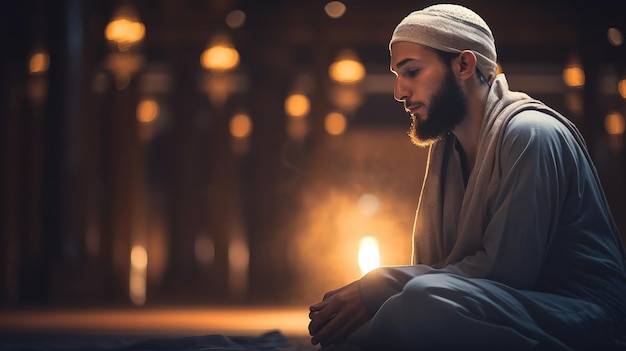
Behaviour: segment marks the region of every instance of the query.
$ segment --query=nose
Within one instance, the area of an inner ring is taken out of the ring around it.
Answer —
[[[397,77],[395,81],[394,90],[394,99],[399,102],[404,102],[410,95],[410,93],[400,78],[401,77]]]

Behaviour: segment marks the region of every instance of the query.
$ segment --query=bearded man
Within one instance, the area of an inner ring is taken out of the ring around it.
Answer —
[[[510,91],[504,74],[496,75],[496,50],[492,32],[483,19],[471,10],[457,5],[434,5],[410,14],[395,28],[390,42],[391,68],[396,76],[394,94],[412,118],[410,137],[415,144],[429,147],[428,163],[414,224],[413,265],[382,267],[344,287],[327,293],[322,301],[311,306],[309,329],[313,343],[327,347],[375,350],[622,350],[626,326],[626,254],[594,166],[579,132],[573,124],[556,111],[523,93]]]

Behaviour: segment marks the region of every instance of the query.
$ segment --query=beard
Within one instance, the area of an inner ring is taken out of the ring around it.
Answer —
[[[464,118],[467,113],[468,107],[467,99],[459,84],[450,69],[446,69],[446,74],[439,89],[433,96],[427,112],[429,117],[425,120],[421,119],[421,116],[411,116],[412,123],[408,134],[414,144],[420,147],[426,147],[440,140],[457,126]]]

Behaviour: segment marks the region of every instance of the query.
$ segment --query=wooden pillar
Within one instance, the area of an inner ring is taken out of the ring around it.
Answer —
[[[251,140],[249,159],[244,175],[247,221],[250,250],[250,287],[251,301],[282,301],[286,290],[285,273],[289,270],[285,263],[286,234],[280,225],[290,220],[284,215],[285,199],[292,194],[288,194],[284,183],[286,171],[288,167],[284,159],[286,148],[289,144],[285,131],[286,119],[284,109],[284,101],[290,89],[293,77],[290,47],[281,39],[282,35],[278,34],[281,29],[276,23],[280,23],[282,16],[287,16],[275,8],[262,4],[248,10],[251,14],[250,21],[246,25],[252,33],[244,45],[250,48],[248,55],[254,59],[249,68],[251,83],[251,115],[255,124]]]
[[[21,215],[20,204],[23,198],[20,193],[22,178],[20,177],[23,151],[21,147],[23,134],[20,130],[20,121],[24,120],[25,108],[28,52],[30,43],[29,38],[30,31],[26,30],[22,24],[22,20],[28,12],[28,4],[22,2],[18,3],[2,3],[0,14],[0,38],[10,50],[0,56],[0,81],[3,87],[0,97],[0,165],[0,193],[1,197],[0,218],[0,305],[18,305],[20,297],[19,274],[21,265],[20,244],[21,221],[19,219]],[[21,32],[22,36],[14,35]]]
[[[172,142],[173,157],[171,161],[172,173],[172,182],[170,188],[170,200],[169,213],[171,213],[171,223],[169,239],[169,260],[167,278],[169,295],[176,299],[182,299],[190,290],[185,288],[185,284],[191,284],[194,280],[194,238],[197,221],[198,202],[194,198],[199,195],[197,187],[197,175],[194,170],[195,164],[194,155],[197,151],[194,144],[195,136],[194,121],[196,117],[194,107],[197,101],[194,93],[196,89],[195,74],[194,68],[189,65],[191,54],[183,48],[179,48],[174,63],[175,86],[173,96],[174,114],[172,118],[173,137]]]

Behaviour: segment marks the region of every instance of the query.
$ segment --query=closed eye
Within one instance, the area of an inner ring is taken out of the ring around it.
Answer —
[[[419,74],[420,70],[418,69],[414,69],[412,70],[407,70],[405,73],[406,76],[412,78],[416,77]]]

